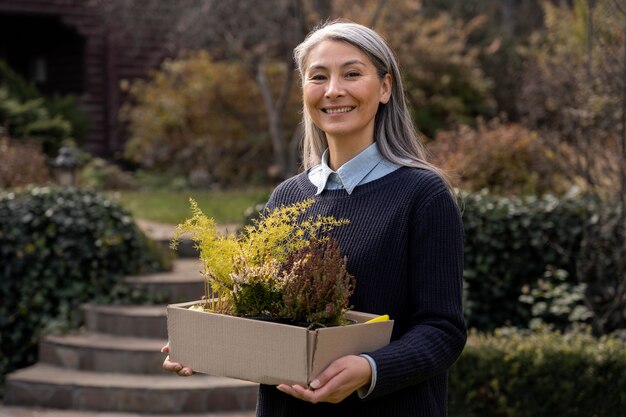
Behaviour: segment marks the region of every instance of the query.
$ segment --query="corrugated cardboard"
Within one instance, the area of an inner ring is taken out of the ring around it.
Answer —
[[[364,324],[364,322],[377,316],[353,311],[346,312],[346,318],[356,320],[356,324],[310,330],[300,327],[232,316],[189,310],[189,306],[199,303],[195,302],[175,304],[167,306],[168,337],[170,345],[170,358],[198,372],[241,379],[259,383],[276,385],[282,383],[308,385],[313,378],[322,371],[334,360],[346,355],[373,351],[388,344],[393,326],[393,320]]]

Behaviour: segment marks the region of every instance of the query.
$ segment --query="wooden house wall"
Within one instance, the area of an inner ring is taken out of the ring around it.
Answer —
[[[151,32],[146,39],[136,43],[140,48],[129,48],[121,37],[116,34],[114,26],[106,26],[104,18],[92,0],[0,0],[0,16],[44,16],[55,17],[64,25],[76,31],[84,40],[84,53],[82,70],[83,90],[79,95],[81,104],[88,114],[90,127],[83,149],[104,157],[115,157],[123,148],[125,133],[119,126],[117,115],[124,98],[119,88],[121,79],[129,80],[145,76],[150,68],[157,66],[166,54],[163,35],[159,36],[159,32]],[[7,39],[0,42],[11,41]],[[31,29],[37,31],[37,27]]]

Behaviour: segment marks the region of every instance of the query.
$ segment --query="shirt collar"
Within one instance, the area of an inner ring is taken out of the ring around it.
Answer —
[[[328,163],[329,153],[327,148],[323,154],[320,168],[320,180],[317,185],[317,195],[321,194],[330,178],[334,174],[333,179],[341,184],[348,194],[352,193],[355,187],[359,185],[366,176],[384,159],[378,150],[376,143],[373,143],[339,168],[336,172],[329,167]]]

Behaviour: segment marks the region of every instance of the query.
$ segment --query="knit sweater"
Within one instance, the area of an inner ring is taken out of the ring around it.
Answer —
[[[466,340],[466,329],[462,312],[463,231],[458,208],[443,182],[436,174],[427,170],[403,167],[379,179],[356,187],[350,196],[343,190],[327,190],[318,196],[307,214],[349,219],[349,224],[334,229],[333,235],[338,241],[342,254],[348,257],[348,270],[357,280],[350,302],[354,310],[388,315],[395,321],[390,345],[368,353],[375,361],[377,368],[377,381],[373,391],[363,400],[355,393],[338,404],[310,404],[282,393],[273,386],[260,385],[257,409],[257,417],[357,416],[388,417],[403,416],[438,417],[447,415],[447,371],[461,353]],[[268,203],[270,209],[315,197],[316,189],[308,179],[305,172],[281,183],[273,193]]]

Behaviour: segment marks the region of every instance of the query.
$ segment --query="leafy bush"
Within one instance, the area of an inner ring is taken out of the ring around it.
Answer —
[[[465,249],[466,316],[470,326],[486,330],[505,325],[526,327],[532,317],[531,305],[518,302],[519,297],[535,286],[549,268],[560,269],[566,272],[566,283],[571,286],[585,282],[585,299],[593,313],[592,322],[595,331],[599,334],[626,327],[626,301],[623,296],[622,279],[618,267],[624,252],[624,230],[619,224],[619,211],[596,200],[579,196],[566,196],[560,199],[553,196],[516,198],[499,198],[483,193],[466,193],[463,198],[463,218],[466,238]]]
[[[518,124],[504,124],[495,119],[486,124],[479,120],[478,127],[474,129],[464,125],[454,130],[439,132],[435,140],[428,143],[428,149],[437,165],[458,179],[459,187],[465,190],[479,191],[487,188],[491,193],[508,195],[533,194],[541,195],[547,193],[562,194],[571,186],[555,164],[556,155],[550,149],[543,145],[542,140],[536,134]]]
[[[592,190],[607,199],[618,200],[624,196],[624,164],[620,140],[622,133],[622,111],[624,76],[624,64],[623,53],[626,43],[623,8],[613,1],[598,1],[574,0],[570,2],[541,2],[544,14],[545,29],[530,38],[529,46],[522,50],[525,60],[524,70],[519,80],[520,92],[517,102],[518,112],[524,124],[550,140],[550,146],[557,150],[564,142],[575,151],[567,154],[557,160],[563,172],[577,175],[581,186],[586,190]],[[626,204],[626,199],[621,199],[621,204]]]
[[[132,100],[124,106],[121,112],[122,119],[128,122],[131,136],[125,147],[125,156],[145,169],[156,170],[166,170],[174,174],[185,175],[193,186],[240,183],[259,179],[269,166],[271,159],[269,143],[266,133],[265,118],[259,89],[242,64],[215,60],[205,51],[183,53],[178,59],[166,60],[158,71],[153,72],[149,80],[139,80],[129,86],[129,94]],[[294,93],[289,106],[294,120],[297,116],[296,97]],[[276,75],[270,74],[270,84],[274,86]]]
[[[0,85],[0,124],[5,130],[5,134],[15,139],[30,138],[38,140],[43,144],[44,151],[49,155],[55,155],[64,141],[71,140],[71,125],[59,115],[51,116],[49,112],[45,107],[43,98],[38,98],[26,100],[22,100],[11,95],[8,90]]]
[[[88,133],[89,127],[89,119],[87,113],[82,108],[77,97],[73,95],[62,95],[56,94],[50,97],[46,97],[45,104],[51,116],[58,116],[68,121],[71,127],[70,136],[79,143],[85,139]]]
[[[79,185],[98,190],[126,190],[139,188],[139,183],[131,173],[124,171],[116,165],[108,162],[104,159],[93,157],[81,169],[79,175]]]
[[[0,86],[7,88],[10,95],[21,100],[27,100],[37,98],[41,95],[33,81],[30,82],[13,70],[4,60],[0,59]]]
[[[0,375],[3,380],[5,373],[35,362],[38,338],[45,327],[62,321],[76,323],[80,314],[77,307],[88,300],[105,301],[128,293],[121,280],[124,275],[161,269],[162,264],[157,250],[138,229],[129,215],[112,201],[91,191],[40,187],[17,193],[4,193],[0,195],[0,302]]]
[[[459,360],[451,369],[449,379],[450,416],[483,417],[579,417],[585,416],[614,417],[622,416],[626,407],[626,341],[613,337],[595,338],[587,332],[570,333],[564,334],[543,329],[532,332],[507,328],[496,331],[494,335],[471,334],[466,347]]]
[[[381,31],[397,54],[402,65],[404,85],[407,97],[412,106],[414,119],[418,127],[429,137],[434,137],[435,133],[446,126],[459,123],[472,124],[476,116],[481,115],[491,118],[494,114],[495,102],[491,95],[491,82],[485,76],[480,66],[478,48],[471,46],[468,41],[471,34],[485,23],[485,17],[478,17],[466,23],[456,20],[446,13],[442,13],[435,17],[426,17],[423,12],[421,2],[402,1],[387,8],[377,29]]]
[[[581,323],[588,323],[593,314],[585,303],[585,294],[587,287],[586,283],[574,284],[568,281],[568,274],[565,270],[549,267],[544,274],[543,278],[538,281],[534,288],[523,287],[524,294],[520,296],[519,300],[530,305],[533,318],[530,323],[531,329],[537,325],[547,325],[551,328],[562,330],[569,330],[574,326]]]
[[[55,95],[51,97],[44,97],[34,84],[28,81],[9,67],[4,61],[0,59],[0,124],[4,129],[6,134],[14,139],[31,138],[39,140],[44,146],[44,151],[50,156],[55,156],[59,148],[63,142],[75,139],[82,139],[86,136],[88,127],[88,120],[86,112],[81,108],[76,97],[69,95]]]

